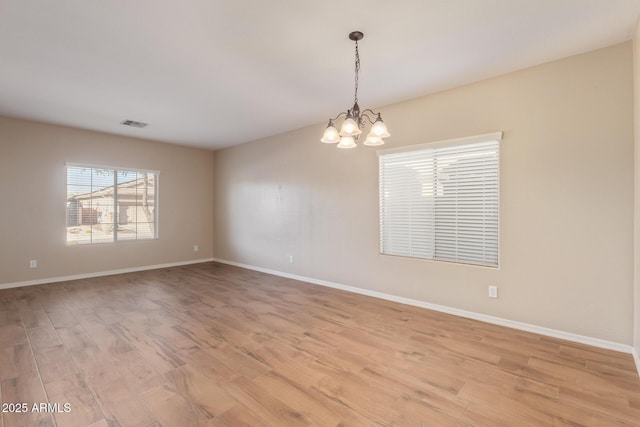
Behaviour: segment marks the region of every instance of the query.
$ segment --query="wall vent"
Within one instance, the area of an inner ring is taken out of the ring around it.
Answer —
[[[122,125],[134,127],[139,128],[143,128],[149,125],[149,124],[131,120],[125,120],[121,122]]]

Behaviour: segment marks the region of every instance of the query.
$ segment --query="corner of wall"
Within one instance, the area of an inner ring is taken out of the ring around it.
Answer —
[[[636,26],[633,39],[633,89],[634,104],[633,109],[634,127],[634,244],[633,248],[634,254],[634,299],[633,340],[633,353],[639,376],[640,376],[640,264],[640,155],[640,16]]]

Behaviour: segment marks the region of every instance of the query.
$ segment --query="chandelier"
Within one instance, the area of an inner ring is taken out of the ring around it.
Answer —
[[[321,139],[323,143],[331,144],[338,143],[337,148],[355,148],[360,135],[367,123],[371,125],[370,130],[364,142],[364,145],[371,146],[376,146],[384,144],[383,138],[390,136],[380,114],[368,109],[361,111],[358,102],[358,77],[360,69],[360,61],[358,47],[358,41],[363,39],[364,35],[361,31],[354,31],[349,34],[349,39],[355,42],[355,90],[354,103],[353,107],[346,112],[342,112],[334,118],[329,120],[328,124]],[[334,125],[334,121],[344,116],[345,118],[339,132]]]

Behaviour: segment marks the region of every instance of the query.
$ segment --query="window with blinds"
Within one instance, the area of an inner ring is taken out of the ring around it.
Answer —
[[[423,258],[498,267],[499,215],[499,144],[502,132],[383,151],[379,152],[380,204],[380,249],[383,254]]]
[[[159,172],[155,171],[126,169],[68,164],[66,168],[67,182],[66,240],[68,245],[101,243],[128,240],[157,239],[157,196]]]

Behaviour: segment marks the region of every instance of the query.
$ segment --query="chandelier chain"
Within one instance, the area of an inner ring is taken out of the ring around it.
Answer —
[[[356,104],[358,101],[358,81],[360,66],[360,62],[358,46],[358,42],[356,39],[355,44],[355,91],[354,100]]]

